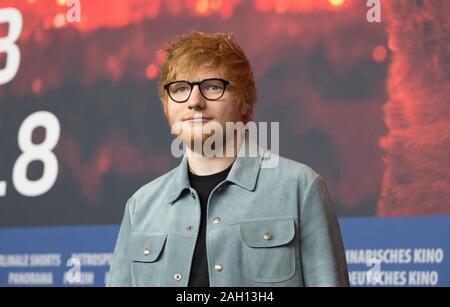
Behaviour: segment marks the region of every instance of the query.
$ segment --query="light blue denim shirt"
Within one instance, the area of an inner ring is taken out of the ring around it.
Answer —
[[[259,147],[261,152],[256,156],[237,157],[226,179],[213,189],[208,200],[206,240],[210,285],[214,287],[345,286],[349,285],[346,260],[338,222],[323,178],[306,165],[276,155]],[[200,223],[200,204],[196,191],[190,187],[187,158],[183,157],[179,166],[140,188],[127,202],[107,283],[108,286],[187,286]],[[278,162],[275,168],[263,167],[264,162],[275,157]]]

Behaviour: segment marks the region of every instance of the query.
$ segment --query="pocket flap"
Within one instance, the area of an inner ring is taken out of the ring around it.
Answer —
[[[164,246],[167,236],[168,235],[138,235],[132,234],[129,241],[127,245],[127,254],[132,260],[140,262],[153,262],[157,260]]]
[[[274,247],[287,244],[292,241],[295,235],[295,224],[293,219],[279,220],[272,220],[244,221],[240,223],[240,231],[241,237],[247,246],[252,247]]]

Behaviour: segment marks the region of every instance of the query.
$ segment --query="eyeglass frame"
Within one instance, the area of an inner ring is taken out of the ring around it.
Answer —
[[[219,100],[224,95],[228,85],[230,85],[230,81],[219,78],[210,78],[195,82],[190,82],[186,80],[178,80],[165,84],[163,87],[166,91],[168,95],[174,102],[179,103],[184,103],[188,101],[191,95],[195,85],[197,85],[201,94],[206,100],[213,101]],[[202,91],[200,86],[203,82],[207,81],[211,81],[212,80],[217,80],[222,82],[224,87],[222,94],[218,98],[212,99],[205,97],[205,96]],[[186,100],[180,101],[174,100],[170,94],[169,89],[170,85],[177,83],[181,83],[179,82],[184,82],[190,85],[190,92]]]

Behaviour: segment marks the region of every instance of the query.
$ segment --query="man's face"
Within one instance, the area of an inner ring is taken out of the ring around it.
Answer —
[[[211,101],[203,97],[198,86],[195,85],[189,98],[185,103],[178,103],[174,101],[169,97],[166,106],[165,110],[168,121],[172,129],[174,124],[182,129],[176,129],[177,135],[185,144],[191,148],[195,141],[200,142],[204,144],[205,140],[215,132],[209,133],[207,131],[219,123],[222,128],[223,136],[225,142],[225,128],[227,122],[236,122],[241,121],[242,116],[242,112],[239,111],[228,86],[224,94],[220,99]],[[206,79],[215,78],[226,79],[219,69],[214,69],[200,68],[195,71],[186,73],[181,73],[177,74],[176,80],[185,80],[191,82],[199,82]],[[195,116],[201,115],[203,119],[189,119]]]

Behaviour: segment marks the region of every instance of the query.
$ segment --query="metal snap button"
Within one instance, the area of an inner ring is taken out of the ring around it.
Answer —
[[[272,240],[273,236],[272,233],[268,232],[266,232],[263,237],[264,237],[265,240]]]
[[[223,270],[223,265],[219,264],[216,264],[214,267],[215,271],[220,272],[224,271]]]

